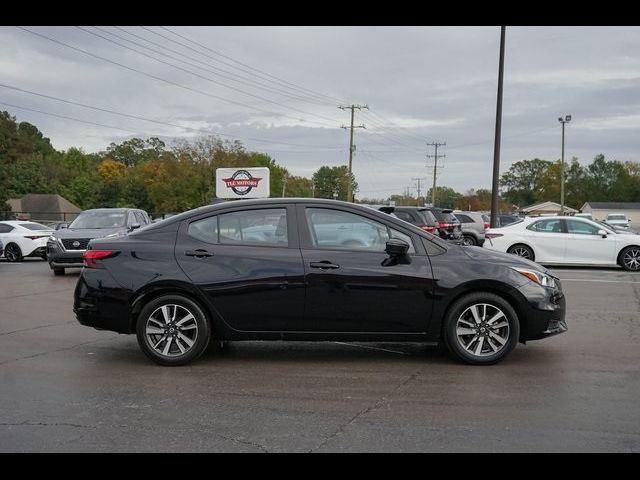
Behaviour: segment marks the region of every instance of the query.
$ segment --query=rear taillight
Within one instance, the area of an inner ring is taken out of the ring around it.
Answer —
[[[490,223],[488,222],[484,222],[484,230],[486,230],[490,228]]]
[[[36,240],[42,238],[49,237],[50,235],[51,234],[48,234],[44,235],[26,235],[23,237],[32,240]]]
[[[486,236],[487,239],[491,239],[498,238],[504,236],[504,234],[496,233],[487,233]]]
[[[434,227],[432,226],[421,224],[420,224],[416,226],[425,231],[429,233],[433,233],[434,229]]]
[[[120,252],[108,250],[87,250],[83,255],[84,266],[87,268],[93,268],[97,269],[104,268],[101,262],[101,260],[112,257],[118,254]]]
[[[444,229],[453,228],[454,226],[454,224],[450,223],[440,223],[439,226],[440,229]]]

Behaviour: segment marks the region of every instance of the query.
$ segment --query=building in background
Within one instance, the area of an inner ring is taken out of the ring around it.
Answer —
[[[632,226],[637,227],[640,223],[640,202],[587,202],[581,207],[581,212],[586,213],[591,213],[594,219],[602,220],[606,218],[608,214],[624,214],[627,219],[631,220]]]
[[[7,202],[11,209],[11,217],[20,220],[29,220],[38,222],[65,221],[69,222],[75,219],[82,210],[58,194],[28,194],[20,198],[9,199]]]
[[[536,204],[520,209],[520,214],[528,216],[549,215],[560,215],[562,210],[561,204],[554,202],[548,201],[542,203]],[[564,210],[565,214],[572,215],[579,212],[578,210],[569,207],[565,205]]]

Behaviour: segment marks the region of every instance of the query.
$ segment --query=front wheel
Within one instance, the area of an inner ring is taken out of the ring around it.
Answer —
[[[211,333],[209,322],[199,305],[190,299],[181,295],[165,295],[151,301],[143,307],[138,317],[136,329],[138,343],[143,352],[152,360],[160,365],[169,366],[185,365],[198,358],[207,348],[210,341]]]
[[[452,305],[445,318],[443,335],[447,346],[453,355],[466,363],[478,365],[493,364],[501,360],[513,350],[518,342],[520,331],[520,324],[516,313],[509,303],[500,296],[487,292],[479,292],[464,295]]]
[[[619,258],[620,260],[619,262],[623,269],[630,271],[640,271],[640,247],[632,246],[628,247],[622,251]]]
[[[20,247],[14,243],[9,243],[5,248],[4,254],[6,259],[10,262],[19,262],[23,260],[23,256]]]

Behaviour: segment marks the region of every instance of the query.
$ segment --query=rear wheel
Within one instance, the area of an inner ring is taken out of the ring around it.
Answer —
[[[143,307],[138,317],[136,329],[138,343],[145,354],[152,360],[160,365],[171,366],[185,365],[199,357],[207,348],[210,341],[211,333],[209,321],[199,305],[190,299],[181,295],[165,295],[151,301]]]
[[[17,244],[13,243],[9,243],[5,248],[4,254],[6,259],[10,262],[19,262],[23,260],[23,256],[20,248]]]
[[[519,245],[514,245],[510,247],[506,252],[512,254],[519,256],[528,260],[534,261],[535,257],[532,249],[528,246],[521,244],[517,244]]]
[[[471,235],[466,234],[464,235],[463,236],[463,244],[465,245],[472,246],[476,246],[477,244],[476,238]]]
[[[619,263],[625,270],[632,271],[640,271],[640,247],[635,246],[631,246],[624,249],[621,253],[619,259]]]
[[[509,303],[500,296],[487,292],[477,292],[463,296],[452,305],[447,314],[444,324],[444,339],[451,353],[459,359],[467,363],[479,365],[496,363],[502,359],[515,348],[520,335],[520,327],[518,318],[516,313]]]

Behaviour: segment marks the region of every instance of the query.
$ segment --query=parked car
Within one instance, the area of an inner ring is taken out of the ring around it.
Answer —
[[[482,213],[466,211],[454,211],[453,213],[460,222],[463,239],[463,243],[466,245],[475,246],[483,246],[485,239],[485,230],[489,228],[489,217]]]
[[[402,220],[373,209],[350,203],[319,199],[275,198],[222,203],[192,210],[124,236],[92,240],[83,256],[85,264],[75,289],[74,310],[81,325],[128,334],[136,333],[140,348],[152,360],[162,365],[182,365],[197,359],[212,341],[257,340],[443,342],[455,357],[472,364],[492,364],[504,358],[518,343],[565,332],[565,301],[559,280],[542,266],[514,256],[451,244]],[[253,235],[257,231],[274,233],[270,235]]]
[[[505,226],[521,221],[523,218],[517,215],[505,214],[498,214],[497,217],[497,226],[494,228],[499,228]],[[491,221],[491,216],[487,215],[490,223]]]
[[[592,213],[588,212],[590,213],[577,213],[573,216],[577,217],[586,218],[593,221],[594,220],[593,217]]]
[[[78,216],[67,228],[55,231],[46,243],[46,258],[54,275],[64,275],[66,268],[81,268],[83,264],[82,256],[86,250],[89,243],[92,239],[113,235],[123,235],[136,229],[150,224],[149,216],[145,211],[137,209],[117,208],[102,208],[83,211]]]
[[[626,228],[618,225],[613,225],[609,223],[606,221],[595,220],[596,223],[600,224],[606,228],[614,230],[617,233],[625,233],[638,234],[638,232],[637,231],[630,228]]]
[[[4,251],[4,245],[1,240],[0,243],[0,258],[3,255]]]
[[[46,260],[46,246],[47,238],[54,232],[49,228],[36,222],[24,221],[2,221],[0,224],[0,239],[4,245],[4,257],[10,262],[18,262],[22,261],[24,257],[40,257]]]
[[[640,271],[640,237],[627,233],[617,233],[613,230],[595,222],[582,218],[553,216],[529,218],[502,228],[487,230],[486,236],[489,241],[485,243],[485,248],[514,254],[538,263],[558,265],[620,266],[627,270]]]
[[[629,228],[631,220],[627,219],[626,214],[613,214],[609,213],[606,218],[606,222],[612,225],[617,226],[624,228]]]
[[[45,224],[47,226],[53,230],[59,230],[64,228],[68,228],[70,224],[70,222],[49,222]]]
[[[462,240],[462,233],[460,221],[456,218],[451,209],[447,209],[430,207],[426,207],[426,210],[429,211],[434,215],[438,222],[438,228],[440,237],[446,240],[458,241]]]
[[[377,209],[383,212],[393,214],[397,217],[414,225],[428,233],[439,235],[439,222],[431,211],[424,207],[413,207],[409,206],[391,207],[384,206]]]

